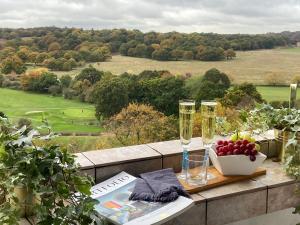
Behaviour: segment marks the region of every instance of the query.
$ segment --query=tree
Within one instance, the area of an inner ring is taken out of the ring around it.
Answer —
[[[61,76],[59,80],[62,87],[64,88],[68,88],[70,85],[72,81],[72,77],[69,75],[65,75]]]
[[[94,96],[96,108],[96,116],[99,120],[102,117],[109,117],[121,111],[122,108],[127,106],[129,102],[129,98],[128,87],[126,83],[124,83],[122,79],[118,77],[109,77],[111,78],[107,78],[103,79],[95,85],[94,90]]]
[[[141,87],[141,101],[144,103],[149,104],[153,106],[158,110],[162,112],[167,116],[172,115],[178,115],[178,104],[179,100],[187,97],[187,93],[184,86],[184,81],[181,77],[170,76],[164,77],[147,80],[142,80],[140,83]]]
[[[251,108],[255,106],[255,103],[263,103],[264,101],[262,98],[261,94],[257,91],[256,87],[252,84],[246,83],[243,84],[234,86],[230,88],[225,95],[221,100],[222,105],[228,107],[247,108]]]
[[[100,71],[95,68],[94,67],[90,65],[90,66],[82,70],[75,78],[76,81],[80,80],[82,81],[86,79],[87,80],[92,84],[94,84],[101,80],[102,76],[104,75],[103,71]]]
[[[222,48],[210,47],[206,47],[202,52],[198,53],[198,56],[200,60],[205,61],[218,61],[223,60],[225,56],[224,55],[224,50]]]
[[[184,51],[183,54],[183,59],[188,60],[193,60],[194,58],[193,52],[191,51]]]
[[[29,59],[30,51],[28,48],[29,47],[22,47],[17,53],[18,57],[24,62],[25,62]]]
[[[117,139],[124,145],[130,145],[161,141],[167,140],[174,139],[178,136],[178,126],[176,120],[172,117],[167,117],[162,113],[157,111],[151,106],[143,104],[139,104],[131,103],[126,107],[122,109],[119,113],[110,118],[107,126],[111,132],[115,134]]]
[[[49,52],[54,51],[59,51],[61,49],[61,45],[57,42],[53,42],[48,46],[48,50]]]
[[[232,59],[236,57],[236,54],[234,50],[233,49],[229,49],[225,51],[224,50],[224,54],[227,60]]]
[[[44,62],[46,59],[50,58],[50,55],[48,53],[44,52],[40,53],[36,56],[35,62],[36,64],[40,64]]]
[[[166,61],[170,59],[170,52],[166,49],[165,49],[159,48],[161,49],[154,50],[152,53],[152,59],[163,61]]]
[[[146,45],[144,44],[138,44],[135,48],[135,56],[138,57],[147,57],[148,52],[146,51],[148,50]]]
[[[171,55],[173,59],[177,61],[178,60],[182,58],[184,53],[182,50],[178,49],[175,49],[171,51]]]
[[[214,68],[207,71],[202,78],[190,78],[194,82],[191,82],[187,81],[187,87],[190,94],[190,96],[192,96],[195,98],[198,105],[200,104],[202,100],[221,98],[223,97],[227,89],[230,87],[231,83],[227,75]]]
[[[229,78],[227,74],[221,72],[217,69],[215,68],[213,68],[207,71],[206,72],[203,77],[203,81],[210,81],[216,84],[219,84],[223,87],[221,88],[228,89],[230,87],[231,83]]]
[[[5,74],[8,74],[14,72],[17,74],[21,74],[25,72],[26,71],[26,67],[23,62],[17,55],[12,55],[14,56],[7,57],[1,64],[1,72]]]
[[[59,82],[56,75],[53,73],[47,72],[43,72],[41,73],[35,73],[27,74],[22,77],[21,83],[24,90],[43,93],[48,93],[50,87],[59,85]]]

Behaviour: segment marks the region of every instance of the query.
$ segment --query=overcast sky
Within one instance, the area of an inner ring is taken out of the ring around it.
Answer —
[[[286,30],[294,31],[300,29],[300,0],[0,0],[0,27],[25,27],[48,26],[93,28],[97,29],[108,28],[118,28],[139,29],[143,31],[148,31],[152,30],[164,32],[168,31],[193,32],[238,33],[255,33],[278,32]]]

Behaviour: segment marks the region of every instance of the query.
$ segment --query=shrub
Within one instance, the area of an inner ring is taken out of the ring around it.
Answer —
[[[282,85],[286,84],[286,78],[280,74],[272,72],[270,73],[266,76],[266,83],[269,85],[275,86]]]
[[[288,108],[289,106],[289,101],[271,101],[270,104],[272,107],[277,109],[282,108]]]
[[[49,87],[48,92],[50,94],[53,96],[58,96],[62,93],[62,89],[60,85],[53,85]]]
[[[4,79],[3,84],[2,82],[2,87],[7,88],[14,89],[18,90],[21,89],[21,83],[18,81],[12,81],[8,79]]]
[[[76,91],[70,88],[66,88],[64,89],[63,90],[63,97],[66,99],[74,99],[77,95],[76,96]]]
[[[7,117],[4,113],[5,112],[0,111],[0,117],[4,118],[8,118]]]
[[[300,75],[297,75],[293,77],[292,82],[293,83],[297,83],[299,87],[300,83]]]
[[[22,128],[23,126],[27,126],[26,127],[31,129],[32,127],[32,121],[30,119],[24,118],[20,118],[17,123],[18,124],[18,128]]]
[[[1,73],[0,76],[0,87],[2,87],[2,85],[5,79],[3,75]]]

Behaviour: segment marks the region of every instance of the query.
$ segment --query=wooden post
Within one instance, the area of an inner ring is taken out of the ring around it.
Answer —
[[[290,95],[289,108],[295,108],[296,104],[297,90],[297,84],[290,84]]]

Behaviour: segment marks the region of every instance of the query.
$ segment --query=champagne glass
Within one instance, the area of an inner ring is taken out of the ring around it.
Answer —
[[[179,117],[180,135],[180,139],[183,150],[182,165],[182,169],[181,174],[177,177],[181,179],[185,179],[187,178],[188,166],[188,151],[190,146],[193,130],[193,123],[195,111],[195,101],[193,100],[180,100],[179,103]]]
[[[211,100],[213,101],[202,101],[201,103],[201,107],[202,127],[202,140],[204,145],[205,151],[205,157],[209,158],[209,149],[211,148],[214,141],[214,138],[216,126],[216,108],[217,104],[216,101]],[[205,177],[206,175],[208,180],[213,178],[215,177],[211,174],[206,172],[204,175]],[[206,161],[209,163],[209,160]]]

